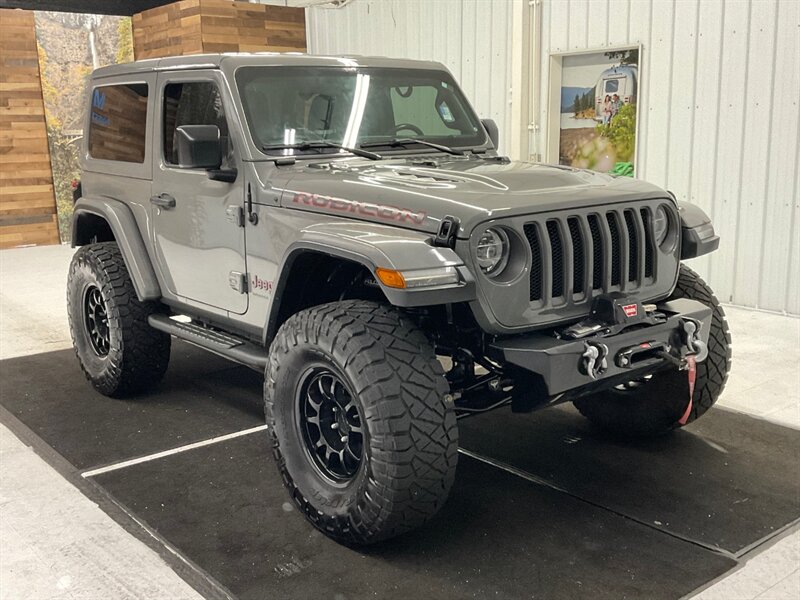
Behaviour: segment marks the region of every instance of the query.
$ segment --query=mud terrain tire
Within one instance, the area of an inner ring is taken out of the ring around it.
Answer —
[[[73,344],[82,370],[95,389],[106,396],[118,398],[128,396],[144,390],[158,383],[166,371],[170,356],[170,336],[154,329],[147,322],[148,316],[161,308],[156,302],[139,302],[118,245],[112,241],[82,246],[74,255],[70,267],[67,286],[68,317]]]
[[[264,383],[265,411],[277,466],[296,506],[317,529],[344,544],[369,544],[402,534],[425,523],[443,506],[452,485],[456,469],[458,440],[455,411],[445,397],[449,388],[430,342],[414,323],[395,308],[372,302],[353,300],[326,304],[299,312],[284,322],[271,346]],[[346,414],[337,424],[343,447],[338,455],[336,439],[320,442],[333,424],[333,414]]]

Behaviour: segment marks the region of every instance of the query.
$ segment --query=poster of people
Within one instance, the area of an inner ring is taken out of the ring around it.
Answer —
[[[639,69],[639,50],[635,48],[565,56],[562,60],[562,72],[560,104],[559,164],[630,176],[634,175]]]

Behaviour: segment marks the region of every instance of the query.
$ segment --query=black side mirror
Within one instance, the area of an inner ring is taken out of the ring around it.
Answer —
[[[178,163],[181,168],[194,169],[219,169],[222,162],[222,152],[219,127],[215,125],[184,125],[177,128],[174,142],[177,146]]]
[[[494,120],[490,119],[482,119],[481,122],[485,129],[495,149],[499,148],[498,147],[499,141],[499,130],[497,125]]]

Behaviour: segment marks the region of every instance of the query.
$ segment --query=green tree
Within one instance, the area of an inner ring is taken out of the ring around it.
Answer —
[[[71,235],[71,219],[73,211],[72,186],[72,181],[79,177],[78,146],[80,139],[66,135],[62,121],[56,116],[56,112],[61,103],[63,91],[56,88],[50,80],[48,69],[48,57],[42,46],[38,45],[39,66],[51,163],[56,202],[59,229],[62,241],[68,241]]]
[[[634,65],[638,64],[639,57],[639,53],[638,49],[629,49],[627,50],[619,50],[606,52],[604,53],[607,58],[613,60],[619,59],[621,65],[634,64]]]
[[[62,125],[60,120],[54,114],[52,108],[57,105],[60,96],[60,92],[56,88],[50,81],[48,74],[48,57],[43,47],[37,43],[38,58],[41,84],[43,96],[46,122],[48,126],[60,128]]]
[[[631,162],[634,156],[635,148],[636,124],[636,106],[633,104],[626,104],[620,108],[619,112],[611,119],[610,123],[606,125],[600,124],[596,125],[596,130],[599,135],[608,139],[616,151],[617,160],[623,162]]]
[[[48,127],[48,133],[51,155],[51,162],[57,209],[59,229],[62,241],[68,241],[71,236],[71,223],[73,208],[72,181],[80,177],[80,171],[78,155],[78,147],[81,139],[68,136],[59,128]]]
[[[132,20],[127,17],[119,19],[117,31],[118,35],[118,39],[116,57],[116,63],[121,63],[132,62],[134,58],[132,28]]]

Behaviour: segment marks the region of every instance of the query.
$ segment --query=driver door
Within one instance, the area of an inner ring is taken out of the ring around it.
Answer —
[[[158,75],[157,89],[160,115],[154,136],[155,145],[150,219],[157,266],[162,282],[169,294],[182,302],[187,300],[238,314],[246,312],[248,305],[246,287],[245,230],[239,217],[244,203],[244,179],[228,126],[221,76],[217,71],[192,71],[184,73],[162,73]],[[207,170],[180,168],[177,163],[176,128],[185,125],[215,125],[219,128],[223,154],[222,168],[239,168],[239,175],[233,183],[211,180]]]

